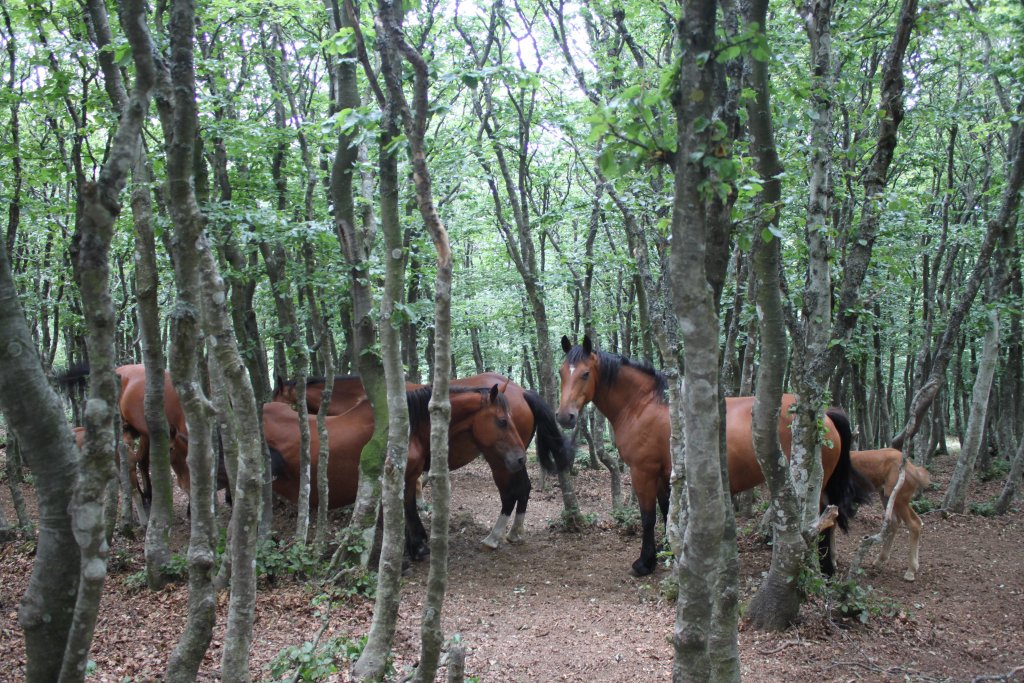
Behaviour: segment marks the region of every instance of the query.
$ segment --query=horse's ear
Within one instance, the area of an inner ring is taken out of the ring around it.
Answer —
[[[497,383],[492,386],[492,387],[489,393],[489,399],[491,403],[496,403],[499,392],[499,387]]]
[[[584,353],[588,355],[592,353],[593,349],[591,339],[590,341],[589,335],[585,335],[583,341],[582,346]]]
[[[572,345],[569,338],[564,334],[561,340],[561,345],[563,352],[567,354],[571,349]]]
[[[506,378],[505,382],[502,385],[500,389],[500,393],[504,394],[510,382],[510,378]]]
[[[275,393],[277,393],[284,388],[284,379],[281,375],[277,374],[275,376]]]

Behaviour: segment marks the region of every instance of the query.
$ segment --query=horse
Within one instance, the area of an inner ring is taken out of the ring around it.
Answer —
[[[671,469],[669,412],[665,393],[668,380],[649,365],[638,363],[620,355],[595,350],[589,338],[585,335],[582,345],[574,345],[563,335],[562,347],[566,357],[560,368],[561,397],[557,418],[563,428],[573,428],[583,406],[591,402],[607,417],[613,428],[616,445],[623,460],[629,467],[641,514],[642,542],[640,557],[631,565],[634,576],[643,576],[654,572],[656,561],[654,534],[657,502],[665,518],[667,514]],[[847,417],[840,409],[830,409],[826,415],[821,449],[825,497],[839,508],[838,525],[845,531],[858,503],[867,499],[867,486],[852,468],[849,454],[852,435]],[[753,397],[726,398],[726,446],[729,483],[733,494],[752,488],[765,479],[755,456],[751,430]],[[778,437],[788,458],[791,447],[790,410],[796,399],[793,394],[783,395]],[[830,528],[819,541],[823,572],[831,575],[835,570],[831,549],[831,532]]]
[[[450,392],[451,414],[449,429],[449,468],[454,469],[464,466],[482,452],[501,491],[520,489],[525,476],[525,449],[506,396],[510,385],[495,383],[489,387],[452,387]],[[330,509],[354,503],[359,473],[359,461],[363,446],[370,440],[374,429],[373,413],[368,401],[361,401],[343,414],[326,417],[330,457],[328,468]],[[410,417],[410,442],[405,481],[404,504],[407,525],[406,542],[410,558],[421,559],[429,552],[426,545],[427,536],[416,507],[416,486],[422,472],[429,467],[430,443],[428,406],[432,393],[430,385],[406,391]],[[299,443],[297,414],[281,400],[264,405],[264,430],[274,463],[274,491],[294,503],[298,498],[298,471]],[[315,418],[310,416],[311,477],[315,481],[319,447]],[[311,488],[311,505],[317,505],[317,492]],[[348,378],[351,383],[359,378]]]
[[[907,581],[914,581],[919,567],[919,546],[923,523],[909,503],[921,491],[930,485],[930,475],[926,469],[908,461],[905,468],[905,480],[893,502],[893,514],[888,523],[882,549],[872,566],[879,567],[889,559],[896,532],[901,522],[906,525],[910,535],[909,566],[903,577]],[[850,454],[854,467],[866,477],[877,490],[885,508],[898,479],[903,454],[897,449],[887,448],[878,450],[854,451]]]
[[[133,487],[141,496],[146,512],[150,508],[152,497],[152,485],[150,477],[149,442],[150,433],[145,417],[145,366],[141,364],[126,364],[114,369],[121,382],[118,404],[122,422],[122,437],[129,449],[131,466],[129,474]],[[180,487],[188,493],[190,481],[187,463],[187,428],[183,409],[168,372],[164,371],[164,409],[169,429],[170,462]],[[59,376],[57,381],[67,388],[76,384],[84,384],[90,371],[88,365],[80,365]],[[132,447],[136,438],[138,442],[137,448]]]
[[[565,471],[573,462],[573,448],[559,428],[553,411],[536,392],[524,389],[498,373],[486,372],[480,374],[452,380],[451,387],[484,389],[497,384],[504,387],[504,395],[511,408],[513,422],[523,443],[528,446],[536,433],[538,459],[542,467],[549,472]],[[498,549],[503,539],[514,544],[523,542],[526,511],[532,486],[527,472],[511,474],[504,468],[492,466],[492,476],[501,498],[501,510],[490,532],[481,542],[488,549]],[[327,415],[340,415],[368,401],[360,377],[352,375],[338,375],[334,379]],[[428,535],[420,519],[415,498],[406,497],[407,528],[420,555],[427,546]],[[449,447],[449,469],[456,469],[472,461],[479,452],[464,438],[451,440]],[[320,411],[325,381],[324,377],[309,377],[307,381],[306,401],[308,410],[312,415]],[[293,404],[297,401],[294,381],[278,377],[274,395],[274,401]],[[406,383],[407,392],[415,391],[425,385]],[[514,520],[506,535],[509,519]]]
[[[122,437],[129,450],[129,476],[133,487],[139,494],[146,512],[150,510],[152,499],[152,485],[150,475],[150,434],[145,415],[145,387],[146,377],[145,366],[141,364],[125,364],[114,369],[121,382],[118,404],[122,422]],[[164,371],[164,409],[169,431],[169,461],[180,488],[186,493],[190,493],[190,476],[187,459],[188,453],[188,431],[184,412],[168,371]],[[66,386],[85,382],[89,372],[88,365],[80,365],[57,378],[60,383]],[[216,486],[227,490],[227,499],[230,504],[231,498],[222,451],[218,457]],[[138,448],[132,448],[137,438]]]

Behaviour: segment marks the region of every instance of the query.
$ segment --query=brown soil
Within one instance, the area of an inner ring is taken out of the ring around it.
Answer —
[[[453,509],[448,597],[444,609],[445,633],[460,633],[467,647],[466,673],[481,681],[671,681],[673,650],[669,640],[675,621],[674,605],[661,596],[660,582],[667,576],[667,569],[640,580],[627,573],[639,550],[639,537],[622,532],[611,519],[608,474],[583,470],[575,480],[582,510],[597,521],[581,534],[555,530],[562,503],[558,489],[534,490],[528,516],[527,543],[488,551],[479,545],[498,513],[499,501],[485,464],[481,460],[453,474]],[[916,583],[902,581],[907,559],[906,533],[901,530],[889,565],[867,572],[859,584],[871,590],[861,602],[871,607],[867,624],[844,621],[831,604],[817,597],[804,606],[800,623],[783,634],[740,631],[742,679],[753,682],[896,681],[970,681],[977,676],[1016,673],[1016,678],[984,679],[1024,681],[1024,590],[1024,516],[1019,507],[1005,517],[925,515],[920,570]],[[88,681],[158,681],[184,624],[187,590],[181,583],[154,594],[132,586],[131,576],[142,568],[142,543],[118,540],[91,656],[97,664]],[[281,578],[273,585],[261,584],[252,657],[254,680],[270,680],[268,665],[283,648],[312,639],[320,628],[315,585]],[[0,680],[23,680],[24,650],[16,613],[33,561],[30,544],[16,542],[0,545]],[[406,576],[395,649],[398,678],[416,661],[427,564],[417,563]],[[770,560],[770,550],[751,534],[754,522],[741,520],[741,590],[744,602],[753,594]],[[325,637],[365,635],[372,615],[373,602],[356,596],[331,611]],[[860,537],[878,531],[882,510],[877,504],[861,509],[850,535],[840,539],[838,557],[844,569]],[[222,596],[218,629],[199,680],[215,681],[227,599]],[[941,489],[928,491],[925,497],[937,504],[953,463],[951,457],[940,457],[932,476]],[[971,500],[985,500],[1000,489],[1000,480],[975,486]],[[175,542],[184,546],[187,530],[180,495]],[[294,516],[286,507],[278,506],[276,527],[289,530]],[[13,516],[6,482],[0,493],[0,504],[8,521]],[[326,680],[347,681],[344,671]]]

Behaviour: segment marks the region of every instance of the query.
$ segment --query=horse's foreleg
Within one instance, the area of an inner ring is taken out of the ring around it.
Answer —
[[[510,544],[519,544],[525,542],[524,534],[526,511],[532,486],[528,475],[525,469],[516,474],[516,511],[512,526],[506,538]]]
[[[499,548],[505,536],[509,520],[516,505],[517,497],[514,486],[515,478],[498,483],[499,493],[501,501],[501,511],[489,533],[480,543],[485,547],[493,550]]]
[[[418,561],[429,555],[428,536],[418,512],[415,493],[415,488],[413,484],[411,496],[409,492],[410,486],[407,486],[407,492],[405,496],[404,505],[406,524],[406,547],[409,557],[413,560]]]
[[[633,475],[634,485],[637,495],[641,521],[642,533],[642,543],[640,556],[632,565],[632,572],[634,576],[645,576],[650,574],[654,571],[656,564],[655,531],[657,516],[658,493],[655,488],[656,483],[648,480],[645,487],[643,480],[637,487],[638,476]]]
[[[898,517],[899,509],[899,503],[897,500],[893,515],[887,520],[882,532],[882,547],[876,559],[872,564],[873,567],[879,567],[883,565],[888,561],[900,522]]]

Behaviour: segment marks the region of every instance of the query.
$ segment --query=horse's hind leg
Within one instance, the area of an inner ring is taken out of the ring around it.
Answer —
[[[818,550],[820,567],[823,574],[827,576],[833,576],[836,571],[834,559],[834,527],[830,527],[820,534],[818,538]]]
[[[524,469],[515,475],[513,480],[516,490],[516,511],[512,526],[506,538],[510,544],[519,544],[525,542],[524,531],[526,512],[532,485],[526,470]]]
[[[904,575],[905,581],[914,581],[919,567],[919,550],[920,538],[923,525],[917,513],[910,507],[909,503],[899,510],[901,519],[907,527],[910,534],[910,549],[909,566]]]
[[[893,516],[889,519],[882,532],[883,541],[881,550],[878,556],[872,564],[873,567],[879,567],[885,564],[888,560],[891,554],[892,547],[899,527],[902,516],[899,501],[894,504],[894,509]]]

